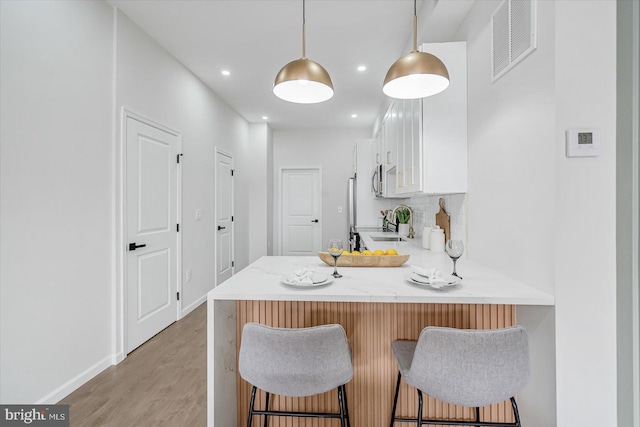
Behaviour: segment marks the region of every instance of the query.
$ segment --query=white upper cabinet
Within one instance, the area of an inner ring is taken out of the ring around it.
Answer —
[[[440,194],[463,193],[467,191],[467,105],[466,42],[461,42],[423,44],[422,50],[433,54],[441,59],[447,67],[450,75],[450,86],[439,94],[422,99],[410,100],[393,100],[384,117],[379,133],[377,164],[383,162],[385,177],[385,197],[408,197],[414,194]]]
[[[374,137],[373,142],[372,152],[373,156],[373,165],[375,166],[380,165],[381,161],[382,141],[382,130],[378,131]]]
[[[422,100],[422,176],[420,192],[430,194],[467,193],[467,67],[466,42],[422,44],[422,51],[430,53],[441,59],[448,69],[450,77],[450,85],[445,91]]]

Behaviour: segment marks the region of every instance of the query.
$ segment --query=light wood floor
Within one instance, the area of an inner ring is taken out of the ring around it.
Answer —
[[[206,304],[203,304],[187,316],[164,330],[130,354],[123,362],[104,371],[64,399],[60,403],[70,405],[70,427],[94,427],[103,426],[124,427],[131,426],[142,427],[149,426],[188,427],[206,426]]]

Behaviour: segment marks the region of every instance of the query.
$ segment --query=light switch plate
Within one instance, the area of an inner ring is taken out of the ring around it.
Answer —
[[[586,129],[580,128],[568,129],[566,132],[566,157],[579,157],[600,156],[601,150],[600,133],[598,129],[588,128]]]

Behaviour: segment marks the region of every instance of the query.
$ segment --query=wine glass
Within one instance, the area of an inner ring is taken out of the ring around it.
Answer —
[[[340,239],[329,239],[329,245],[328,251],[330,255],[334,258],[334,268],[333,277],[338,278],[343,277],[337,271],[337,260],[343,251],[343,241]]]
[[[457,260],[461,257],[464,251],[464,243],[460,240],[450,240],[446,243],[445,248],[446,252],[453,261],[453,271],[452,275],[462,279],[462,277],[457,274],[456,269],[456,264]]]

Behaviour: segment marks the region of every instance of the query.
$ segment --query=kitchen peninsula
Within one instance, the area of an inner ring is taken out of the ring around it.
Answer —
[[[297,288],[281,284],[281,278],[297,269],[306,268],[329,274],[333,270],[317,257],[262,257],[208,293],[208,358],[208,426],[244,426],[248,406],[249,388],[237,375],[236,358],[242,326],[249,321],[283,327],[304,327],[327,323],[341,323],[345,329],[353,350],[354,378],[347,386],[352,425],[382,426],[387,424],[397,369],[391,355],[390,342],[395,339],[416,339],[424,326],[433,325],[478,329],[498,328],[515,324],[516,305],[545,306],[554,305],[554,297],[466,259],[459,260],[458,271],[464,278],[460,284],[445,290],[436,290],[411,284],[404,279],[413,264],[449,272],[452,263],[446,254],[427,251],[416,246],[417,242],[374,242],[369,234],[364,240],[381,248],[395,247],[401,253],[411,253],[411,258],[404,266],[393,268],[338,268],[343,277],[327,285],[311,288]],[[282,405],[299,410],[308,409],[334,410],[334,396],[329,395],[299,400],[280,398],[273,399],[274,408]],[[444,404],[429,397],[426,408],[435,417],[466,418],[470,416],[468,408]],[[501,404],[485,408],[483,417],[499,420],[510,420],[510,409]],[[398,412],[415,412],[415,399],[407,398]],[[287,419],[280,420],[273,418],[272,425],[285,425]],[[404,384],[401,393],[410,393]],[[259,400],[256,405],[264,405],[264,400]]]

